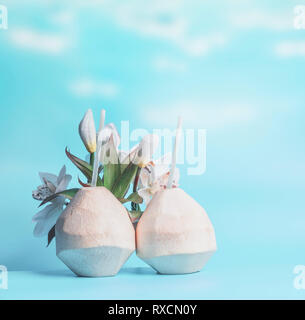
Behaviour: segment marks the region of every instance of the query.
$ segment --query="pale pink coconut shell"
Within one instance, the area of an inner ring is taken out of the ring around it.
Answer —
[[[135,231],[125,208],[115,197],[109,190],[103,187],[82,188],[75,196],[59,218],[56,224],[56,242],[57,256],[75,273],[80,276],[85,276],[94,277],[115,275],[126,261],[135,249]]]
[[[189,273],[200,271],[211,256],[217,250],[214,228],[204,209],[192,198],[181,189],[176,188],[159,191],[153,198],[146,209],[139,222],[136,229],[136,233],[137,255],[160,273],[172,274]]]

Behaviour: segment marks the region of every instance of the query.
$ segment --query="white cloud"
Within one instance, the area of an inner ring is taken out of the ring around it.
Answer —
[[[212,50],[218,47],[224,46],[223,45],[227,42],[227,38],[224,35],[217,33],[213,34],[210,34],[206,36],[198,36],[194,38],[188,37],[181,37],[183,38],[177,40],[177,44],[182,48],[183,48],[185,52],[192,56],[202,56],[207,54]]]
[[[128,5],[123,5],[118,7],[115,13],[115,17],[118,24],[125,28],[132,30],[140,34],[147,36],[155,37],[174,40],[180,37],[184,34],[187,24],[185,18],[178,17],[174,17],[169,15],[167,19],[162,20],[159,16],[162,13],[155,10],[150,11],[147,7],[145,11],[143,6],[135,7]]]
[[[154,69],[159,72],[183,72],[187,70],[187,67],[185,63],[181,61],[176,60],[172,58],[164,56],[159,56],[159,57],[154,58],[152,63]]]
[[[79,96],[82,97],[99,96],[107,98],[112,98],[116,96],[118,94],[119,90],[117,86],[113,83],[97,81],[87,78],[85,79],[80,79],[71,83],[70,85],[70,89],[74,94]]]
[[[69,26],[75,22],[75,16],[73,12],[68,10],[61,10],[63,11],[59,11],[56,13],[51,15],[50,19],[52,23],[53,23],[56,25]]]
[[[66,50],[70,45],[69,40],[65,37],[61,35],[41,32],[33,29],[23,28],[11,30],[9,32],[10,41],[17,47],[24,49],[55,55],[59,54]]]
[[[208,104],[190,101],[186,101],[164,106],[151,106],[142,109],[145,117],[153,125],[159,127],[172,127],[176,122],[176,120],[179,115],[183,117],[183,121],[186,126],[206,128],[207,129],[216,129],[237,124],[243,124],[252,121],[256,118],[256,111],[250,104],[226,104],[228,105],[221,104],[212,106]]]
[[[175,0],[166,1],[162,0],[147,1],[137,0],[122,1],[120,0],[74,0],[72,10],[72,1],[66,1],[71,5],[71,9],[63,10],[51,16],[51,21],[62,26],[75,26],[75,14],[80,13],[88,7],[111,20],[126,31],[133,32],[143,37],[150,38],[154,38],[171,44],[181,49],[187,54],[191,56],[202,56],[208,54],[211,50],[222,47],[227,41],[228,37],[226,32],[219,34],[213,31],[197,32],[194,28],[194,14],[189,9],[191,5],[195,8],[204,9],[197,1]],[[196,18],[197,23],[202,16]]]
[[[286,42],[282,42],[276,45],[275,50],[276,55],[277,55],[281,57],[296,57],[301,56],[305,57],[305,41],[288,41]]]
[[[166,41],[178,47],[191,56],[201,56],[207,54],[213,49],[222,46],[226,43],[227,39],[226,35],[214,32],[208,32],[205,34],[195,34],[191,32],[192,20],[192,15],[186,14],[186,10],[188,2],[181,0],[164,1],[158,0],[147,2],[136,0],[131,0],[125,3],[116,1],[112,2],[104,2],[104,8],[117,24],[126,30],[129,30],[142,36],[154,38]]]
[[[269,9],[258,9],[253,7],[251,4],[248,8],[241,11],[239,10],[234,12],[229,15],[229,19],[231,24],[239,28],[252,29],[267,29],[271,30],[280,31],[289,29],[293,29],[293,7],[291,10],[281,11],[275,9],[272,11]]]

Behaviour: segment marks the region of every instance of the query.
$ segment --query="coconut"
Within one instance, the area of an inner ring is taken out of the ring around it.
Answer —
[[[64,211],[56,223],[56,246],[57,256],[78,276],[94,277],[111,276],[116,275],[123,265],[135,249],[135,231],[125,208],[109,190],[103,187],[81,188]]]
[[[204,209],[191,197],[178,187],[162,190],[155,194],[139,221],[136,230],[136,237],[137,255],[158,272],[162,274],[180,274],[193,273],[201,270],[216,250],[217,249],[214,228]]]

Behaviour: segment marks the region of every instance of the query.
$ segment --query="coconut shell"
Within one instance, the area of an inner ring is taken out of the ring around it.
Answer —
[[[125,207],[121,204],[109,190],[103,187],[82,188],[75,196],[59,218],[56,224],[56,247],[57,255],[76,275],[89,277],[110,276],[115,275],[126,261],[135,249],[135,232]]]
[[[178,274],[191,273],[200,271],[212,255],[217,250],[214,228],[204,209],[192,198],[181,189],[177,188],[173,188],[160,191],[156,193],[143,214],[136,228],[136,235],[137,255],[161,274]]]

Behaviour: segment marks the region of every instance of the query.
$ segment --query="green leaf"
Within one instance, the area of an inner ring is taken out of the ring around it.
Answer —
[[[137,211],[131,210],[133,211],[128,211],[128,213],[132,222],[132,223],[136,223],[141,217],[143,213],[143,211]]]
[[[93,167],[95,157],[95,153],[90,153],[90,165]]]
[[[124,160],[122,164],[121,162],[121,173],[123,173],[130,164],[134,158],[135,157],[135,153],[137,149],[137,146],[134,147],[134,148],[130,150],[129,154],[122,160]]]
[[[65,152],[68,157],[77,168],[85,175],[87,179],[91,179],[92,177],[92,173],[93,169],[91,165],[75,156],[70,153],[66,148]]]
[[[110,163],[104,166],[104,185],[107,189],[112,190],[112,188],[117,179],[120,175],[121,174],[120,169],[120,165],[118,164],[112,164]]]
[[[136,192],[135,192],[131,194],[125,199],[119,199],[121,203],[124,203],[131,202],[139,204],[143,203],[143,198]]]
[[[48,242],[47,247],[49,247],[49,246],[54,238],[55,238],[55,224],[49,232],[48,235]]]
[[[136,174],[138,166],[134,164],[131,162],[121,175],[118,178],[114,184],[112,191],[115,196],[120,199],[124,197],[130,186],[130,185],[134,178]]]
[[[45,204],[51,201],[57,197],[59,196],[63,196],[68,199],[71,200],[72,200],[75,195],[79,190],[79,188],[75,188],[71,189],[65,190],[64,191],[56,193],[48,197],[44,200],[42,202],[39,206],[40,207]]]
[[[78,178],[78,180],[79,184],[83,187],[91,187],[91,185],[84,183],[79,179],[81,178]]]
[[[91,165],[85,161],[71,154],[66,147],[65,151],[67,156],[72,162],[85,176],[88,180],[89,181],[93,180],[92,179],[92,175],[93,169],[92,165]],[[102,181],[100,177],[98,177],[97,186],[101,186],[103,185]]]
[[[113,139],[113,135],[111,135],[105,154],[103,155],[104,157],[104,185],[108,190],[112,190],[113,187],[117,179],[120,177],[121,173],[119,158]]]
[[[141,211],[140,206],[138,203],[132,202],[131,205],[131,211]]]

